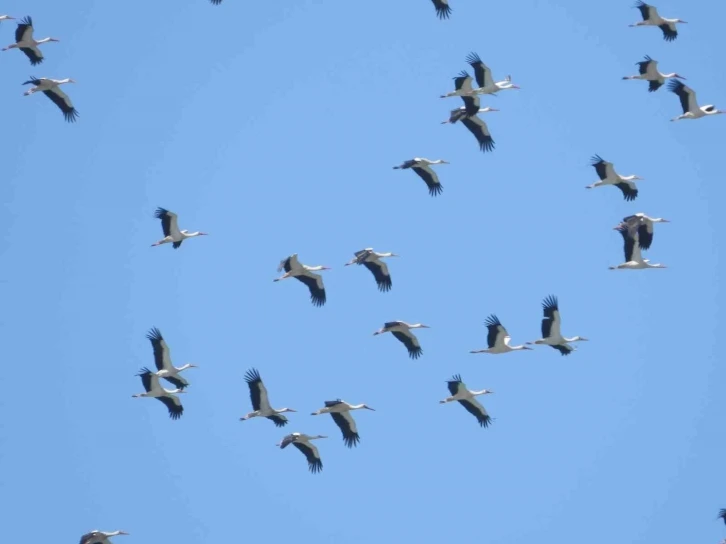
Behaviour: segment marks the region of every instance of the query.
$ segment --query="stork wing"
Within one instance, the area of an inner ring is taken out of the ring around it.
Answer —
[[[466,389],[466,385],[463,382],[461,376],[458,374],[452,377],[452,379],[447,381],[447,386],[452,396],[457,395],[461,389]]]
[[[472,96],[463,96],[461,97],[464,103],[464,107],[466,115],[471,116],[476,115],[479,111],[481,105],[480,103],[480,99],[478,95]]]
[[[668,89],[679,97],[680,103],[684,114],[689,112],[694,113],[699,112],[696,95],[695,91],[681,82],[673,78],[668,85]]]
[[[310,298],[313,305],[320,307],[326,303],[326,293],[324,287],[322,276],[308,271],[303,274],[295,276],[295,278],[307,286],[310,292]]]
[[[24,17],[18,25],[16,29],[15,35],[15,39],[16,43],[29,42],[33,40],[33,23],[31,17]]]
[[[254,411],[270,411],[271,409],[266,388],[261,379],[259,372],[254,368],[247,371],[245,375],[245,379],[248,384],[250,391],[250,395],[252,406]]]
[[[473,90],[471,85],[472,79],[470,75],[466,71],[462,71],[458,76],[454,78],[455,86],[455,90],[458,91],[469,92]]]
[[[440,19],[449,19],[452,9],[448,4],[448,0],[432,0],[438,17]]]
[[[174,370],[170,357],[170,350],[162,336],[158,328],[154,327],[147,334],[147,339],[149,339],[152,345],[153,349],[155,364],[157,370]]]
[[[362,263],[372,273],[380,291],[385,292],[389,291],[392,287],[392,282],[388,268],[385,262],[376,259],[376,260]]]
[[[421,166],[416,166],[412,168],[417,175],[422,179],[423,179],[427,186],[431,196],[437,196],[442,192],[443,188],[435,171],[427,165],[423,165]]]
[[[331,417],[342,432],[345,445],[349,448],[356,446],[360,440],[356,424],[349,410],[342,412],[337,412],[330,413]]]
[[[184,410],[180,400],[176,395],[170,394],[163,395],[165,396],[156,397],[159,401],[163,403],[167,408],[169,413],[169,417],[174,420],[179,419],[182,415]]]
[[[543,309],[544,317],[542,321],[542,332],[543,338],[553,337],[554,338],[558,338],[561,336],[560,327],[561,322],[557,298],[551,295],[543,300]]]
[[[641,13],[643,20],[646,21],[652,18],[656,18],[659,16],[656,8],[653,6],[647,4],[641,0],[638,0],[635,7],[637,7]]]
[[[477,84],[480,88],[485,87],[493,87],[494,83],[492,78],[491,71],[481,60],[477,54],[472,52],[466,57],[466,62],[470,64],[474,70]]]
[[[422,354],[422,349],[417,338],[410,330],[406,329],[405,331],[392,331],[392,335],[402,343],[403,343],[407,350],[410,358],[415,359],[419,358]]]
[[[459,400],[458,402],[470,413],[475,416],[481,427],[485,427],[489,426],[491,422],[491,418],[486,411],[482,404],[480,404],[476,398],[470,398],[472,399]]]
[[[308,462],[309,469],[312,473],[316,473],[322,470],[322,465],[317,448],[312,444],[308,442],[300,442],[296,441],[292,444],[304,454]]]
[[[137,374],[141,379],[146,392],[156,391],[161,389],[158,377],[147,368],[143,367]]]
[[[479,116],[473,115],[475,116],[466,117],[461,120],[462,124],[474,135],[479,144],[480,150],[484,152],[491,151],[494,149],[494,141],[489,132],[486,124]]]

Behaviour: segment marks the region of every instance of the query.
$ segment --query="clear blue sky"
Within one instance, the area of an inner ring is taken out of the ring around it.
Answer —
[[[659,1],[661,15],[686,19],[676,43],[665,43],[658,29],[626,27],[640,18],[629,2],[524,1],[513,3],[452,0],[453,17],[441,22],[429,0],[372,3],[325,0],[242,1],[120,2],[8,0],[0,11],[34,18],[37,35],[61,38],[43,47],[47,61],[35,68],[17,50],[0,54],[2,119],[2,372],[0,376],[0,541],[20,542],[30,527],[66,543],[92,528],[130,531],[118,544],[242,542],[355,543],[442,542],[458,535],[493,543],[719,542],[726,530],[714,517],[725,504],[723,469],[726,370],[717,351],[717,333],[726,326],[718,269],[726,247],[721,221],[725,118],[669,123],[680,111],[677,97],[664,89],[649,95],[644,82],[624,81],[645,53],[660,61],[661,71],[683,73],[703,104],[726,107],[726,74],[720,67],[726,4]],[[465,127],[439,124],[461,100],[441,100],[472,50],[501,78],[509,73],[522,88],[482,102],[502,110],[485,116],[496,142],[496,152],[484,156]],[[194,361],[183,419],[172,422],[158,401],[130,398],[142,389],[136,371],[153,363],[146,330],[159,326],[178,365]],[[494,311],[517,343],[538,338],[543,296],[558,294],[565,334],[591,338],[567,359],[550,348],[498,356],[468,354],[486,345],[484,318]],[[621,237],[611,229],[624,215],[641,211],[673,220],[659,227],[649,256],[668,270],[608,271],[623,260]],[[273,284],[278,260],[295,251],[303,263],[332,266],[324,275],[329,304],[314,309],[303,286],[294,281]],[[251,408],[243,372],[257,366],[276,405],[299,409],[284,431],[262,420],[238,421]],[[496,421],[486,430],[458,405],[438,405],[454,372],[471,387],[495,390],[484,402]],[[336,396],[378,409],[356,414],[362,444],[350,452],[330,418],[308,415]],[[45,96],[22,97],[28,75],[77,79],[67,90],[81,115],[71,126]],[[615,188],[583,189],[597,177],[588,160],[594,152],[615,163],[618,172],[644,176],[637,202],[627,204]],[[403,255],[391,262],[394,290],[380,295],[366,269],[342,266],[356,250],[367,246]],[[286,430],[331,436],[319,443],[325,469],[311,476],[299,452],[274,448]],[[425,356],[412,362],[394,338],[371,334],[391,318],[431,325],[419,334]],[[210,232],[210,237],[186,241],[180,250],[148,247],[162,236],[155,207],[177,211],[181,228]],[[416,175],[390,168],[415,155],[451,161],[438,169],[445,193],[432,199]],[[0,26],[0,41],[11,44],[14,24]]]

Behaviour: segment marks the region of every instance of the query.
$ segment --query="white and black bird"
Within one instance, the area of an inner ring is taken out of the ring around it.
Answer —
[[[563,355],[568,355],[575,350],[574,346],[569,345],[569,343],[589,340],[586,338],[578,336],[569,338],[561,336],[561,321],[557,297],[550,295],[544,299],[542,304],[544,316],[541,323],[542,338],[533,342],[527,342],[527,344],[536,344],[547,345],[558,351]]]
[[[285,436],[277,446],[283,449],[291,444],[304,454],[307,460],[309,469],[313,474],[321,471],[323,466],[318,449],[310,441],[325,438],[328,436],[320,435],[313,436],[295,432]]]
[[[190,383],[180,375],[181,372],[190,368],[197,368],[197,365],[189,363],[185,364],[180,367],[173,366],[170,355],[170,350],[158,328],[154,327],[148,332],[146,337],[152,344],[157,376],[166,380],[179,389],[185,389]]]
[[[390,291],[392,287],[392,282],[389,270],[387,264],[381,259],[400,256],[392,252],[380,253],[374,251],[373,248],[367,248],[354,253],[355,257],[344,266],[349,266],[355,264],[364,266],[372,273],[380,291],[385,292]]]
[[[513,351],[526,350],[533,350],[526,345],[510,346],[511,337],[506,329],[501,323],[496,315],[492,314],[485,320],[485,324],[488,329],[487,341],[488,345],[488,349],[473,350],[469,353],[478,353],[501,354]]]
[[[375,411],[374,409],[364,404],[352,405],[340,399],[332,401],[325,401],[324,407],[311,414],[312,415],[330,414],[334,422],[340,429],[342,433],[345,445],[350,448],[358,445],[360,438],[355,421],[350,413],[353,410],[365,409]]]
[[[636,63],[639,67],[639,75],[625,76],[624,75],[623,80],[644,80],[649,82],[648,92],[655,92],[665,83],[666,79],[676,78],[685,80],[686,78],[674,72],[666,74],[659,72],[658,67],[658,61],[654,60],[650,57],[646,55],[642,61]]]
[[[637,230],[631,231],[626,224],[615,228],[617,229],[623,237],[624,247],[625,262],[616,266],[611,266],[608,268],[612,270],[621,269],[629,269],[666,268],[666,266],[659,263],[653,264],[647,259],[643,259],[641,252],[641,247],[639,241],[639,234]]]
[[[171,242],[174,249],[178,249],[185,239],[200,236],[206,236],[208,233],[198,231],[196,232],[190,232],[186,230],[179,230],[177,221],[178,217],[177,214],[159,206],[155,211],[154,217],[161,220],[164,237],[150,247],[154,247]]]
[[[168,390],[161,387],[158,376],[146,368],[142,368],[137,376],[140,377],[145,390],[143,393],[132,395],[135,398],[143,397],[150,398],[156,398],[166,406],[168,410],[170,418],[175,420],[181,417],[184,410],[180,400],[176,395],[187,392],[185,390],[178,388],[174,390]]]
[[[658,13],[656,7],[645,3],[641,0],[638,0],[634,7],[638,8],[641,12],[642,20],[634,24],[629,25],[630,27],[645,26],[655,26],[660,28],[666,41],[674,41],[678,35],[676,24],[680,23],[684,24],[688,22],[678,19],[670,19],[661,17]]]
[[[422,355],[423,351],[416,336],[411,331],[411,329],[424,328],[431,328],[420,323],[415,324],[411,324],[401,321],[393,321],[391,322],[386,322],[382,328],[372,334],[375,336],[389,332],[406,347],[410,358],[417,359]]]
[[[31,76],[32,77],[22,84],[25,85],[32,84],[34,87],[25,92],[23,96],[29,96],[37,92],[43,92],[62,112],[67,122],[75,122],[79,114],[73,105],[71,99],[58,86],[76,81],[71,78],[67,78],[59,80],[44,78],[38,78]]]
[[[326,293],[323,281],[322,276],[313,272],[331,269],[329,267],[320,265],[316,266],[310,266],[299,263],[297,254],[293,254],[282,260],[279,265],[277,271],[280,272],[284,269],[285,273],[280,277],[273,280],[275,282],[281,281],[292,277],[300,281],[308,287],[311,301],[314,306],[321,307],[326,303]]]
[[[43,62],[44,58],[43,54],[38,46],[50,42],[58,42],[58,39],[49,37],[39,40],[33,39],[33,23],[31,17],[25,17],[18,25],[16,29],[15,36],[16,43],[9,45],[1,50],[4,51],[16,48],[23,52],[29,58],[31,65],[35,66]]]
[[[671,80],[668,86],[668,90],[676,94],[679,98],[683,112],[684,113],[670,120],[675,121],[685,119],[696,119],[712,115],[721,114],[726,113],[726,111],[716,109],[714,105],[708,105],[700,107],[698,105],[695,91],[681,82],[676,80]]]
[[[640,248],[644,250],[648,250],[652,243],[654,235],[654,223],[669,223],[669,219],[659,218],[652,218],[640,212],[623,218],[622,222],[613,229],[617,230],[624,225],[628,228],[632,237],[637,232],[639,239]]]
[[[254,411],[249,413],[240,419],[242,421],[257,417],[263,417],[269,419],[278,427],[283,427],[288,423],[288,419],[282,414],[288,412],[296,412],[296,410],[289,408],[273,409],[270,404],[267,391],[258,371],[254,368],[247,371],[245,375],[245,380],[249,386],[251,403]]]
[[[447,381],[448,388],[452,396],[440,401],[441,404],[457,401],[470,413],[475,416],[481,427],[488,427],[492,420],[484,408],[475,397],[481,395],[494,393],[486,389],[478,391],[468,390],[466,386],[463,382],[459,374],[452,376],[452,379]]]
[[[448,0],[432,0],[436,11],[436,13],[439,19],[447,19],[450,17],[452,10],[448,4]]]
[[[129,535],[129,533],[120,530],[111,532],[105,532],[97,530],[93,530],[81,536],[79,544],[110,544],[110,538],[116,536],[125,535]]]
[[[510,75],[500,82],[494,82],[491,71],[488,66],[483,63],[480,58],[474,51],[467,56],[466,61],[474,70],[476,81],[478,87],[472,90],[473,93],[480,94],[489,94],[493,95],[502,90],[521,89],[518,85],[512,84]]]
[[[392,167],[395,169],[412,169],[427,185],[429,193],[432,197],[436,196],[442,193],[443,187],[439,180],[438,176],[435,171],[431,168],[431,165],[442,164],[449,164],[448,161],[440,159],[436,160],[432,160],[425,158],[417,158],[405,161],[401,165]]]
[[[644,179],[636,175],[622,176],[616,173],[612,163],[604,160],[599,155],[593,155],[591,163],[600,179],[596,182],[585,187],[588,189],[609,185],[613,185],[622,191],[625,201],[632,201],[636,199],[638,195],[638,190],[634,180],[642,180]]]

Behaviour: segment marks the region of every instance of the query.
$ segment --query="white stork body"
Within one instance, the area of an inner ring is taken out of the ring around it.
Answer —
[[[695,91],[681,82],[676,80],[672,80],[669,84],[668,89],[679,97],[683,112],[684,113],[670,120],[675,121],[683,119],[696,119],[708,116],[726,113],[726,111],[716,109],[713,105],[708,105],[700,107],[698,105]]]
[[[283,438],[281,442],[276,445],[282,449],[291,444],[304,454],[308,462],[309,470],[313,473],[321,472],[323,465],[318,450],[311,442],[313,440],[327,438],[327,436],[321,435],[317,435],[313,436],[300,433],[291,433]]]
[[[415,324],[411,324],[401,321],[386,322],[383,327],[377,331],[373,333],[373,336],[389,332],[406,347],[410,358],[415,359],[419,358],[422,354],[422,349],[416,336],[412,333],[410,329],[423,328],[431,328],[420,323]]]
[[[674,41],[678,36],[676,25],[679,23],[684,24],[687,22],[680,19],[670,19],[661,17],[658,13],[656,7],[645,3],[641,0],[638,0],[635,6],[641,11],[642,21],[629,25],[630,27],[645,26],[655,26],[660,28],[663,33],[664,40],[669,41]]]
[[[319,307],[323,306],[326,302],[326,294],[323,281],[322,276],[314,273],[315,271],[330,270],[330,268],[322,265],[316,266],[310,266],[301,264],[298,260],[297,254],[293,254],[280,262],[278,268],[278,272],[285,270],[285,274],[280,277],[272,280],[276,282],[292,277],[295,278],[307,286],[310,292],[310,298],[313,305]]]
[[[481,427],[486,427],[490,425],[491,419],[483,406],[478,401],[475,397],[481,395],[494,393],[486,389],[478,391],[468,390],[466,386],[463,382],[460,375],[455,375],[447,383],[448,388],[452,396],[440,401],[441,404],[457,401],[470,413],[475,416]]]
[[[475,76],[478,87],[472,90],[470,94],[488,94],[493,95],[502,90],[521,89],[518,85],[512,84],[510,75],[500,82],[494,82],[491,71],[481,60],[477,53],[472,52],[466,57],[466,62],[470,64],[475,72]]]
[[[177,214],[163,208],[158,207],[155,212],[154,217],[161,220],[164,238],[151,245],[153,247],[168,243],[172,243],[173,249],[178,249],[185,239],[194,237],[208,235],[204,232],[189,232],[186,230],[179,230],[177,221],[178,217]]]
[[[437,17],[440,19],[448,19],[452,11],[448,4],[448,0],[432,0],[436,11]]]
[[[153,349],[155,364],[157,370],[156,375],[166,380],[179,389],[184,389],[190,384],[185,378],[179,375],[183,371],[190,368],[197,368],[197,365],[188,363],[178,367],[173,366],[170,356],[170,350],[158,328],[153,327],[147,334],[147,339],[151,342]]]
[[[16,43],[7,46],[1,50],[4,51],[16,48],[20,50],[29,58],[31,65],[35,66],[43,62],[44,58],[42,53],[38,46],[45,43],[52,42],[58,42],[59,40],[54,38],[48,37],[41,40],[35,40],[33,37],[33,25],[31,17],[25,17],[18,25],[15,35]]]
[[[562,336],[560,331],[561,321],[558,305],[558,300],[553,294],[544,299],[542,304],[544,316],[541,325],[542,338],[533,342],[527,342],[527,344],[536,344],[547,345],[558,351],[563,355],[568,355],[576,349],[568,344],[572,342],[583,341],[587,341],[587,338],[577,336],[570,338]]]
[[[485,324],[488,329],[487,341],[488,345],[488,349],[473,350],[469,353],[479,353],[500,354],[522,350],[529,350],[533,349],[525,345],[510,346],[511,337],[499,320],[496,315],[493,314],[486,319]]]
[[[394,166],[393,169],[412,169],[427,185],[429,193],[432,197],[439,195],[444,190],[436,172],[429,166],[439,164],[450,164],[446,161],[441,159],[436,160],[432,160],[425,158],[417,158],[406,161],[398,166]]]
[[[390,291],[392,287],[392,282],[387,264],[380,259],[391,257],[398,257],[398,255],[392,252],[382,253],[375,252],[372,248],[367,248],[354,253],[355,257],[344,266],[349,266],[355,264],[364,266],[372,273],[380,291],[385,292]]]
[[[288,423],[288,419],[282,414],[288,412],[296,412],[296,410],[288,408],[273,409],[270,404],[267,391],[265,386],[261,379],[259,372],[255,369],[249,369],[245,375],[245,379],[249,387],[252,406],[254,411],[249,413],[240,419],[242,421],[257,417],[263,417],[271,420],[278,427],[283,427]]]
[[[595,169],[600,179],[596,182],[585,187],[588,189],[609,185],[613,185],[622,191],[625,201],[632,201],[636,199],[638,195],[638,190],[634,181],[644,179],[636,175],[622,176],[614,171],[613,163],[606,161],[596,154],[592,159],[592,165]]]
[[[146,368],[142,368],[138,375],[141,379],[146,392],[131,396],[135,398],[143,397],[150,398],[156,398],[166,406],[168,410],[170,418],[175,420],[180,418],[183,413],[183,407],[179,399],[175,394],[185,393],[185,390],[178,388],[174,390],[168,390],[161,387],[159,381],[159,377]]]
[[[612,270],[619,269],[628,269],[633,270],[637,269],[658,268],[666,268],[666,266],[659,263],[655,264],[651,264],[649,260],[642,257],[638,231],[631,231],[627,225],[622,225],[616,228],[622,236],[624,241],[624,246],[625,262],[619,265],[608,267]]]
[[[358,445],[360,439],[355,421],[350,413],[353,410],[365,409],[375,411],[374,409],[364,404],[352,405],[340,399],[332,401],[325,401],[325,406],[310,415],[330,414],[332,418],[341,431],[345,445],[350,448]]]
[[[71,99],[58,86],[69,83],[75,83],[75,80],[69,78],[58,80],[46,78],[38,78],[31,76],[23,85],[31,84],[35,86],[24,93],[24,96],[29,96],[37,92],[43,92],[62,112],[67,122],[75,122],[78,116],[78,112],[73,105]]]
[[[658,69],[658,61],[654,60],[646,55],[643,61],[635,63],[639,66],[639,75],[625,76],[624,75],[623,80],[644,80],[649,82],[648,92],[655,92],[665,83],[666,79],[676,78],[685,80],[686,78],[676,73],[662,74]]]
[[[663,218],[652,218],[640,212],[633,215],[625,217],[621,223],[613,229],[618,231],[622,225],[627,227],[631,236],[638,235],[640,248],[643,250],[648,250],[652,243],[654,235],[654,223],[667,223],[671,221]]]
[[[105,532],[97,530],[94,530],[81,536],[79,544],[109,544],[111,537],[123,535],[128,535],[129,533],[120,530],[111,532]]]

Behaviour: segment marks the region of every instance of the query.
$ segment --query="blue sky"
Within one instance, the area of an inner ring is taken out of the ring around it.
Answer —
[[[31,527],[67,543],[91,528],[127,530],[125,543],[249,541],[314,543],[441,542],[455,534],[501,543],[719,542],[726,530],[714,517],[725,504],[723,469],[724,366],[718,358],[716,333],[726,325],[718,276],[725,245],[718,207],[726,197],[722,167],[724,118],[668,123],[681,109],[667,89],[648,94],[645,82],[621,81],[646,54],[660,61],[661,71],[683,73],[703,104],[726,107],[726,73],[719,68],[724,3],[659,1],[661,15],[686,19],[676,43],[665,43],[657,29],[626,27],[640,16],[628,3],[452,1],[452,20],[439,22],[429,0],[371,3],[318,0],[241,1],[119,2],[8,0],[0,11],[34,18],[37,35],[61,38],[44,47],[47,61],[36,69],[18,51],[2,52],[3,151],[0,288],[3,294],[0,444],[0,541],[19,541]],[[461,100],[441,100],[470,51],[476,51],[500,79],[508,73],[522,88],[482,102],[502,110],[485,116],[498,148],[484,156],[465,127],[439,124]],[[591,338],[567,359],[550,348],[501,356],[469,355],[468,350],[486,346],[484,317],[496,312],[517,343],[538,338],[543,296],[559,295],[564,334]],[[172,422],[159,402],[130,397],[141,390],[138,368],[154,364],[145,331],[159,326],[178,365],[194,361],[183,419]],[[311,476],[300,453],[273,447],[285,433],[266,420],[238,421],[251,408],[243,372],[258,367],[275,405],[297,408],[286,430],[330,435],[319,443],[325,469]],[[649,259],[669,265],[668,270],[608,271],[622,260],[622,238],[611,229],[623,216],[641,211],[673,221],[658,228]],[[303,263],[332,266],[324,275],[329,304],[315,309],[299,282],[272,283],[279,260],[296,251]],[[448,393],[444,380],[460,372],[470,388],[496,391],[484,399],[495,424],[484,430],[460,406],[438,404]],[[335,397],[378,409],[356,415],[362,444],[348,451],[331,419],[307,415]],[[67,90],[81,116],[72,126],[44,96],[22,97],[28,75],[77,79]],[[627,204],[615,188],[584,190],[597,177],[588,160],[595,152],[614,163],[619,173],[644,176],[638,201]],[[403,255],[391,262],[394,290],[381,295],[366,269],[342,265],[366,246]],[[207,231],[211,236],[186,242],[180,250],[148,247],[162,236],[155,207],[176,211],[182,228]],[[371,334],[391,318],[429,324],[419,335],[425,356],[414,362],[392,337]],[[434,200],[414,174],[390,168],[416,155],[452,162],[437,169],[445,191]],[[14,24],[0,26],[0,41],[11,44]]]

